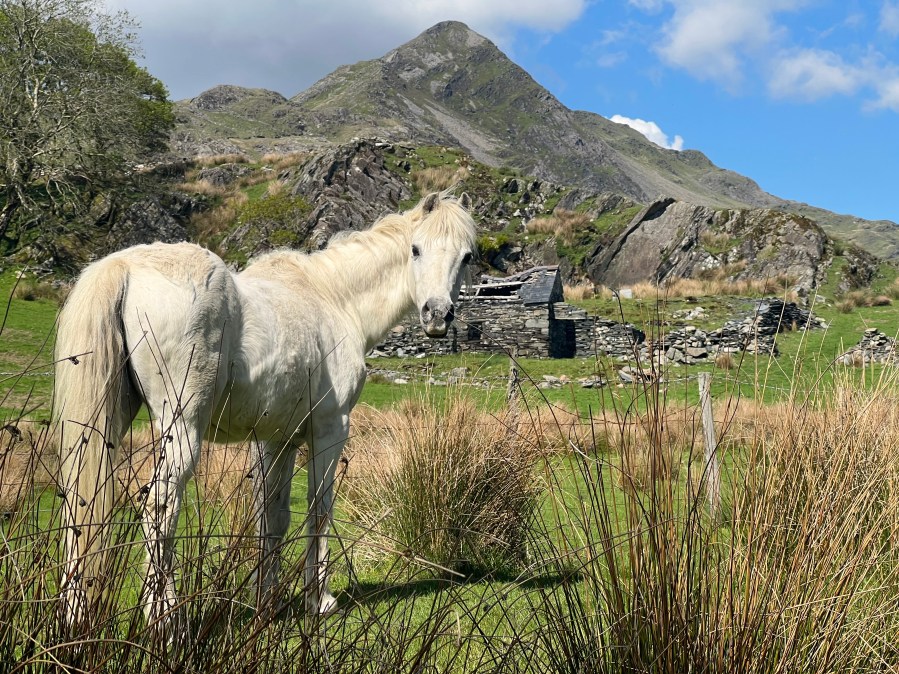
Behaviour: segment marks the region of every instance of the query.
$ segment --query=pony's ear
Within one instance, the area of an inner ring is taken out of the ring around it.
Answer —
[[[466,192],[463,192],[460,197],[459,200],[460,205],[465,209],[468,210],[470,209],[472,204],[472,200]]]
[[[440,197],[439,193],[433,192],[426,196],[422,203],[422,210],[425,215],[429,214],[437,207]]]

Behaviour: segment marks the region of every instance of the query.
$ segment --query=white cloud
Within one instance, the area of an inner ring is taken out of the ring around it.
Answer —
[[[772,64],[772,72],[768,85],[772,95],[782,98],[793,98],[811,101],[838,94],[843,95],[851,95],[860,88],[867,76],[860,68],[847,64],[836,54],[832,52],[812,49],[804,49],[776,58]]]
[[[659,12],[665,4],[665,0],[628,0],[629,4],[645,12]]]
[[[893,74],[883,78],[875,84],[878,99],[868,106],[875,109],[888,109],[899,113],[899,75]]]
[[[797,8],[802,0],[673,0],[676,12],[663,30],[665,38],[658,51],[667,63],[683,68],[698,78],[712,80],[733,90],[742,81],[745,58],[759,54],[782,33],[782,29],[774,20],[774,15],[778,12]]]
[[[512,25],[523,26],[537,30],[555,32],[564,28],[582,14],[586,5],[586,0],[556,0],[549,2],[542,0],[492,0],[488,2],[481,0],[432,0],[425,2],[418,0],[393,0],[389,2],[339,2],[335,4],[351,4],[366,8],[363,13],[375,12],[398,23],[404,23],[414,31],[420,26],[427,27],[443,20],[452,19],[468,23],[473,29],[490,32],[503,30]],[[311,2],[317,10],[320,2]]]
[[[668,137],[655,122],[643,120],[638,118],[630,118],[615,114],[609,119],[613,122],[626,125],[642,134],[649,140],[655,144],[667,149],[671,149],[679,151],[683,149],[684,141],[680,135],[675,135],[673,141],[669,141]]]
[[[879,29],[884,32],[893,37],[899,36],[899,3],[887,1],[881,6]]]
[[[588,0],[491,0],[448,0],[373,2],[366,0],[291,0],[260,0],[252,3],[232,0],[104,0],[110,10],[126,10],[142,25],[138,32],[144,57],[142,64],[169,87],[174,98],[193,96],[212,86],[223,83],[271,88],[291,97],[341,65],[378,57],[444,19],[462,21],[508,50],[512,31],[520,26],[543,32],[560,31],[581,16]]]
[[[595,63],[598,67],[605,68],[614,68],[627,60],[627,53],[623,51],[616,51],[597,55],[595,59]]]

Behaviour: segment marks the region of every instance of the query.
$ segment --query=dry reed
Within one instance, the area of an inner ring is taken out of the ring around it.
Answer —
[[[711,296],[745,296],[776,295],[788,301],[796,301],[798,295],[791,288],[793,279],[783,276],[762,279],[748,279],[736,280],[697,278],[679,278],[667,280],[660,285],[647,281],[634,284],[630,288],[633,297],[639,299],[683,298]],[[614,291],[601,286],[596,293],[601,297],[611,297]]]
[[[588,299],[592,299],[596,294],[594,285],[588,282],[571,285],[565,285],[563,288],[563,296],[566,301],[576,301]]]
[[[310,155],[307,153],[301,152],[275,153],[264,154],[261,158],[261,163],[267,167],[275,171],[280,171],[303,163]]]
[[[527,223],[526,228],[529,233],[541,233],[555,236],[568,243],[572,241],[577,234],[589,226],[591,222],[589,215],[585,213],[556,208],[550,216],[534,218]]]
[[[434,191],[440,191],[448,189],[454,185],[463,181],[468,177],[470,172],[467,166],[444,165],[443,166],[423,168],[415,172],[412,177],[413,183],[419,193],[423,194]]]
[[[249,163],[250,160],[248,156],[240,153],[225,153],[227,154],[205,155],[198,156],[194,158],[194,163],[199,166],[204,167],[210,167],[224,164],[239,163]]]

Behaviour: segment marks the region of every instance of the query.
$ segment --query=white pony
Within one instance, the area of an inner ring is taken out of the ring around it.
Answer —
[[[87,266],[59,315],[53,416],[59,427],[66,559],[62,578],[69,624],[80,624],[105,581],[104,544],[114,501],[115,452],[142,402],[147,405],[159,432],[155,474],[146,491],[143,528],[147,543],[147,575],[142,599],[149,621],[164,620],[174,607],[173,542],[185,486],[198,459],[202,438],[237,442],[252,438],[262,474],[256,500],[258,533],[261,537],[263,591],[269,593],[277,581],[279,546],[290,523],[289,496],[297,448],[304,442],[308,448],[308,542],[304,573],[307,611],[329,613],[337,604],[327,587],[326,570],[334,472],[349,432],[349,416],[365,381],[365,355],[412,307],[418,310],[424,331],[431,337],[446,335],[464,272],[475,246],[475,225],[468,211],[470,198],[431,193],[410,211],[386,216],[368,230],[339,238],[325,250],[309,255],[291,251],[271,252],[235,276],[212,252],[188,243],[134,246]]]

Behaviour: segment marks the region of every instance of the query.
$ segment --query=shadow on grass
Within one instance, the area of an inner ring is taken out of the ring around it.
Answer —
[[[562,573],[549,573],[523,577],[519,574],[501,571],[495,573],[472,575],[462,578],[450,578],[446,577],[415,579],[402,582],[357,581],[338,594],[339,608],[344,609],[356,604],[373,604],[381,602],[427,596],[452,589],[490,584],[508,585],[518,590],[545,589],[559,586],[564,583],[578,582],[583,576],[577,571]]]

